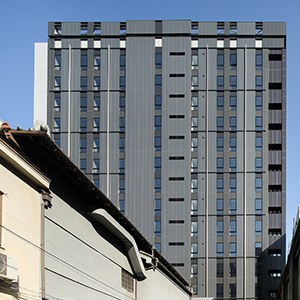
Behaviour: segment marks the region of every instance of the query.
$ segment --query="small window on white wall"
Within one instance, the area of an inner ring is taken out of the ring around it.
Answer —
[[[217,48],[224,48],[224,40],[217,40]]]
[[[120,48],[126,48],[126,41],[124,40],[120,40]]]
[[[162,39],[160,38],[155,38],[155,47],[162,47]]]
[[[192,40],[191,43],[191,48],[198,48],[198,40]]]
[[[55,40],[54,43],[54,47],[58,49],[62,48],[61,47],[61,40]]]
[[[94,48],[101,48],[101,40],[94,40]]]
[[[255,47],[258,48],[262,48],[262,40],[255,40]]]
[[[88,41],[86,40],[81,40],[81,48],[88,48]]]
[[[230,48],[236,48],[237,46],[237,40],[230,40]]]

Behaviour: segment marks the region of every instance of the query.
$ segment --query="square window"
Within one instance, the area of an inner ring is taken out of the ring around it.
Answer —
[[[82,76],[81,79],[81,90],[87,90],[87,77],[86,76]]]
[[[119,208],[120,210],[124,215],[125,211],[125,200],[119,200]]]
[[[94,79],[94,90],[100,90],[100,76],[95,76]]]
[[[120,158],[119,161],[119,173],[125,173],[125,159],[124,158]]]
[[[82,172],[86,173],[86,159],[80,159],[80,168],[82,171]]]
[[[262,89],[262,82],[263,84],[262,80],[262,76],[256,76],[256,89]]]
[[[236,236],[236,221],[230,221],[230,236]]]
[[[54,138],[54,140],[58,147],[60,147],[60,138]]]
[[[217,192],[223,192],[223,178],[217,178]]]
[[[80,151],[81,153],[85,153],[86,151],[87,142],[86,138],[80,138]]]
[[[224,108],[224,97],[222,96],[217,96],[217,110],[223,110]]]
[[[256,69],[261,70],[262,68],[262,54],[256,54]]]
[[[94,40],[94,48],[101,48],[101,40]]]
[[[236,172],[236,159],[235,157],[231,157],[230,159],[229,157],[230,172]]]
[[[262,178],[257,177],[256,179],[255,177],[255,191],[258,192],[262,192]]]
[[[54,90],[56,91],[60,91],[61,89],[61,77],[55,77],[54,80]]]
[[[86,40],[81,40],[81,48],[88,48],[88,41]]]
[[[198,180],[196,179],[191,179],[191,193],[197,193],[198,191]]]
[[[236,243],[234,242],[232,243],[230,243],[229,247],[230,245],[230,257],[235,257],[236,255]]]
[[[86,132],[87,130],[87,118],[81,118],[80,121],[80,131],[82,132]]]
[[[224,48],[224,40],[217,40],[217,48]]]
[[[120,132],[125,132],[125,118],[123,117],[122,116],[119,120],[119,124]]]
[[[93,131],[95,132],[99,132],[100,130],[100,118],[94,118],[93,121]]]
[[[62,43],[61,40],[55,40],[54,43],[54,48],[59,49],[62,47]]]
[[[162,87],[162,75],[155,75],[155,88],[157,89],[161,89]]]
[[[81,57],[81,70],[87,70],[87,56],[86,54],[82,54]]]
[[[255,150],[258,151],[262,151],[262,137],[256,137],[255,140]]]
[[[255,40],[255,47],[258,48],[262,48],[262,40]]]
[[[161,199],[155,199],[154,208],[155,214],[161,214]]]
[[[262,243],[260,242],[256,242],[255,245],[255,256],[259,256],[261,254],[262,250]]]
[[[54,124],[53,128],[54,126],[53,131],[56,132],[60,132],[60,118],[54,118]]]
[[[217,137],[217,150],[218,152],[223,151],[223,143],[224,145],[223,141],[223,137]]]
[[[125,179],[119,179],[119,192],[120,194],[124,194],[125,192]]]
[[[191,214],[197,214],[198,208],[198,200],[196,199],[192,199],[191,202]]]
[[[57,96],[55,96],[54,99],[54,111],[60,111],[61,107],[61,98]]]
[[[161,69],[162,67],[162,53],[155,53],[155,68],[157,69]]]
[[[223,298],[223,284],[217,284],[216,289],[216,297],[219,298]]]
[[[230,76],[230,89],[233,90],[237,89],[237,77],[235,76]]]
[[[224,266],[222,262],[221,263],[217,263],[217,270],[216,274],[217,272],[216,276],[217,275],[216,277],[218,278],[222,278],[223,276],[223,266]]]
[[[191,43],[191,48],[198,48],[198,40],[192,40]]]
[[[162,47],[162,39],[160,38],[155,38],[155,47]]]
[[[217,221],[217,236],[223,236],[223,221]]]
[[[192,138],[191,141],[191,151],[193,152],[197,152],[198,150],[198,138]]]
[[[197,277],[198,272],[198,268],[197,264],[193,263],[191,265],[191,278]]]
[[[256,95],[256,104],[255,109],[258,110],[262,110],[262,95]]]
[[[262,214],[262,199],[260,198],[256,198],[255,201],[255,213],[258,214]]]
[[[262,130],[262,117],[256,117],[255,122],[255,129],[258,130]]]
[[[154,119],[155,123],[154,121],[155,130],[161,130],[162,121],[162,117],[160,116],[155,116],[155,121]]]
[[[125,97],[121,96],[119,100],[120,111],[125,111]]]
[[[161,192],[161,178],[155,178],[155,192]]]
[[[223,130],[224,123],[223,118],[224,117],[217,117],[217,130]]]
[[[198,88],[198,77],[196,76],[192,76],[191,81],[191,87],[193,90]]]
[[[93,159],[93,168],[92,172],[95,173],[99,173],[99,168],[100,166],[99,159]]]
[[[237,46],[237,40],[230,40],[230,48],[236,48]]]
[[[192,158],[191,161],[191,172],[197,172],[198,170],[198,159],[196,158]]]
[[[120,138],[119,143],[119,151],[121,152],[125,152],[125,138]]]
[[[236,284],[229,284],[229,293],[231,298],[235,298],[236,296]]]
[[[93,110],[95,111],[99,111],[100,109],[100,97],[94,97],[94,101]]]
[[[223,172],[223,158],[217,158],[217,172]]]
[[[101,61],[100,54],[96,54],[95,56],[94,54],[94,70],[100,70],[101,66]]]
[[[60,54],[56,54],[54,59],[55,63],[54,70],[61,70],[61,56]]]
[[[197,54],[193,54],[192,57],[191,61],[192,69],[194,69],[198,68],[198,55]]]
[[[160,95],[156,95],[155,98],[155,109],[157,110],[161,110],[162,106],[162,96]]]
[[[191,243],[191,257],[197,257],[198,255],[198,244],[196,243]]]
[[[230,130],[235,131],[236,131],[237,127],[236,128],[237,124],[237,120],[236,117],[230,117]]]
[[[126,68],[126,55],[125,54],[121,54],[120,57],[120,70],[125,70]]]
[[[160,254],[161,252],[161,243],[155,243],[154,245],[156,249]]]
[[[125,76],[120,76],[120,90],[125,90],[126,86],[126,80]]]
[[[94,186],[95,184],[98,189],[99,187],[99,183],[100,185],[99,179],[95,179],[93,180],[94,184]]]
[[[224,89],[224,77],[222,76],[217,76],[217,89]]]
[[[261,172],[262,170],[262,157],[256,157],[255,160],[255,171],[257,172]]]
[[[236,277],[236,263],[230,263],[230,277]]]
[[[126,40],[120,40],[120,48],[126,48]]]
[[[93,141],[93,152],[99,152],[100,146],[99,138],[94,138]]]
[[[218,243],[216,244],[217,250],[216,248],[217,252],[216,250],[217,257],[223,257],[223,243]]]
[[[217,214],[218,214],[222,215],[223,213],[223,199],[217,199]]]
[[[236,192],[236,178],[230,178],[230,192]]]
[[[85,97],[81,97],[80,100],[80,111],[87,111],[87,98]]]
[[[192,117],[191,120],[191,130],[193,131],[197,131],[198,127],[198,118],[196,117]]]
[[[161,236],[161,221],[155,221],[154,224],[154,232],[155,236]]]
[[[230,199],[230,214],[236,214],[236,199]]]
[[[197,236],[198,234],[198,222],[196,221],[192,221],[191,224],[191,236]]]
[[[231,151],[235,152],[236,150],[236,137],[230,137],[230,151]]]
[[[155,157],[155,171],[161,171],[161,157]]]
[[[237,55],[236,53],[232,53],[231,55],[230,53],[230,69],[234,69],[234,71],[237,67]]]
[[[237,106],[237,97],[235,96],[230,96],[230,110],[236,110]]]
[[[223,70],[224,68],[224,54],[217,54],[217,69],[219,69]]]
[[[192,110],[198,110],[198,97],[194,97],[194,95],[191,99],[191,104]]]
[[[255,235],[257,236],[261,236],[262,234],[262,221],[260,220],[256,220],[255,223]]]
[[[155,137],[155,142],[154,140],[155,144],[155,151],[161,151],[161,137]]]

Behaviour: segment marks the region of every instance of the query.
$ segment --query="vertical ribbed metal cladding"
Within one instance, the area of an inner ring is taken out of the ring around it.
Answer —
[[[71,132],[71,95],[71,59],[72,59],[71,57],[72,49],[70,44],[69,47],[69,59],[68,76],[68,140],[67,153],[70,158],[71,155],[70,148],[71,138],[70,140]]]
[[[205,290],[205,297],[208,297],[208,188],[209,190],[208,183],[208,156],[209,152],[208,145],[209,147],[208,138],[208,118],[209,114],[208,109],[208,71],[208,45],[207,43],[206,54],[206,140],[206,171],[205,169],[206,175],[206,224],[205,222],[206,228],[206,238],[205,236],[206,244],[206,251],[205,255],[206,263],[206,272],[205,279],[206,277]]]
[[[107,57],[108,61],[107,76],[107,171],[106,178],[107,176],[106,189],[106,195],[108,199],[110,198],[109,187],[110,187],[109,176],[109,165],[110,155],[109,150],[110,152],[109,141],[110,143],[109,136],[109,129],[110,131],[109,122],[110,124],[109,119],[110,114],[109,109],[109,103],[110,85],[110,44],[108,44],[108,52]]]
[[[244,218],[244,232],[243,236],[244,240],[243,251],[243,266],[244,276],[243,299],[246,300],[246,286],[247,282],[246,277],[246,262],[247,264],[246,255],[246,223],[247,223],[246,216],[246,209],[247,195],[246,191],[247,185],[246,187],[247,182],[246,173],[246,166],[247,166],[246,162],[247,136],[247,127],[246,129],[247,121],[246,105],[247,103],[247,44],[245,45],[244,56],[244,109],[244,159],[243,171],[244,175],[244,194],[243,192],[244,202],[243,212]]]

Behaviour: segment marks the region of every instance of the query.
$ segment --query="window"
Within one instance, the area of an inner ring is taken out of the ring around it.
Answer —
[[[99,165],[100,167],[99,159],[93,159],[93,168],[92,172],[95,173],[99,173]]]
[[[230,236],[236,236],[236,221],[234,220],[232,221],[230,221]]]
[[[223,158],[217,158],[217,172],[223,172]]]
[[[237,122],[236,117],[230,117],[230,130],[234,131],[237,129],[236,125],[237,127]]]
[[[56,138],[55,136],[54,140],[55,142],[58,146],[59,148],[60,146],[60,138],[58,137]]]
[[[87,77],[86,76],[82,76],[81,79],[81,90],[87,90]]]
[[[224,68],[224,54],[217,54],[217,69],[219,69],[223,70]]]
[[[256,89],[262,89],[262,76],[256,76]]]
[[[93,152],[99,152],[100,145],[99,140],[99,138],[94,138],[93,141]]]
[[[262,170],[262,157],[256,157],[255,160],[255,171],[257,172],[261,172]]]
[[[261,236],[262,234],[262,221],[260,220],[256,220],[255,223],[255,235],[257,236]]]
[[[161,221],[155,221],[154,224],[154,232],[155,236],[161,236]]]
[[[191,192],[194,193],[198,193],[198,179],[192,179],[191,182]]]
[[[155,75],[155,88],[157,89],[161,89],[162,87],[162,75]]]
[[[87,98],[85,97],[81,97],[80,100],[80,111],[87,111]]]
[[[234,262],[235,263],[230,263],[230,269],[229,267],[230,271],[230,277],[236,277],[236,263]]]
[[[217,76],[217,89],[224,89],[224,77],[222,76]]]
[[[217,252],[216,250],[217,257],[223,257],[223,243],[218,243],[216,244],[217,250],[216,248]]]
[[[94,79],[94,90],[100,90],[100,76],[95,76]]]
[[[255,256],[259,256],[261,254],[262,250],[262,243],[260,242],[256,242],[255,245]]]
[[[53,131],[56,132],[60,132],[60,118],[54,118],[54,126]]]
[[[192,263],[191,266],[191,278],[197,277],[198,271],[198,267],[196,263]]]
[[[57,91],[61,90],[61,77],[55,77],[54,80],[54,90]]]
[[[119,102],[120,110],[121,111],[125,111],[125,97],[124,96],[120,96]]]
[[[192,76],[191,81],[192,82],[191,87],[193,89],[197,89],[198,87],[198,77],[196,76]]]
[[[157,69],[161,69],[162,67],[162,53],[155,53],[155,68]]]
[[[192,131],[196,131],[198,128],[198,118],[196,117],[192,117],[191,120],[191,127]]]
[[[191,172],[197,172],[198,170],[198,159],[196,158],[192,158],[191,161]]]
[[[191,236],[197,236],[198,234],[198,222],[196,221],[192,221],[191,224]]]
[[[161,178],[155,178],[155,192],[161,192]]]
[[[155,121],[154,119],[155,123],[154,121],[155,125],[154,123],[155,127],[155,130],[161,130],[162,121],[162,117],[160,116],[155,116]]]
[[[237,77],[235,76],[230,76],[230,89],[233,90],[237,89]]]
[[[56,54],[55,57],[54,62],[55,60],[54,70],[61,70],[61,56],[60,54]]]
[[[230,151],[231,151],[235,152],[236,150],[236,137],[230,137]]]
[[[223,130],[224,123],[223,118],[224,117],[217,117],[217,130]]]
[[[219,298],[223,298],[223,284],[217,284],[216,287],[216,297]]]
[[[121,54],[120,57],[120,70],[125,70],[126,68],[126,55],[125,54]]]
[[[235,96],[230,96],[230,110],[236,110],[237,106],[237,97]]]
[[[99,188],[99,179],[93,179],[94,186],[95,185],[97,185],[95,186]]]
[[[262,192],[262,178],[260,177],[256,177],[255,180],[255,191],[258,192]]]
[[[155,98],[155,109],[157,110],[161,110],[162,106],[162,96],[160,95],[156,95]]]
[[[125,159],[124,158],[120,158],[119,161],[119,173],[125,173]]]
[[[229,291],[230,297],[235,298],[236,296],[236,284],[229,284]]]
[[[236,214],[236,199],[230,199],[230,214]]]
[[[262,54],[256,54],[256,68],[257,70],[261,70],[262,68]]]
[[[161,243],[155,243],[154,245],[158,252],[161,253]]]
[[[198,200],[196,199],[192,199],[191,202],[191,214],[197,214],[198,208]]]
[[[230,192],[236,192],[236,178],[230,178]]]
[[[262,130],[262,117],[255,117],[255,130]]]
[[[222,96],[217,96],[217,110],[223,110],[224,108],[224,97]]]
[[[258,110],[262,110],[262,96],[261,94],[257,94],[256,97],[256,104],[255,109]]]
[[[237,243],[234,242],[230,243],[229,248],[230,252],[230,256],[233,257],[237,256],[236,255],[236,244]]]
[[[155,151],[161,151],[161,137],[155,137]]]
[[[217,221],[217,236],[223,236],[223,221]]]
[[[86,159],[80,159],[80,168],[85,174],[86,172]]]
[[[54,111],[60,111],[61,107],[61,98],[57,96],[55,96],[54,99]]]
[[[120,90],[125,90],[126,86],[126,80],[125,76],[120,76]]]
[[[273,270],[269,271],[269,276],[272,277],[280,278],[281,276],[281,271],[279,270]]]
[[[154,206],[155,215],[156,214],[161,214],[161,199],[155,199]]]
[[[255,201],[255,213],[258,214],[262,214],[262,199],[260,198],[256,198]]]
[[[198,138],[192,138],[191,141],[191,151],[193,152],[197,152],[198,150]]]
[[[255,150],[258,151],[262,151],[262,137],[256,137],[255,140]]]
[[[191,61],[192,69],[197,69],[198,67],[198,55],[197,54],[193,54],[192,57]]]
[[[95,132],[99,132],[100,130],[100,119],[98,118],[94,118],[93,121],[93,131]]]
[[[193,96],[191,99],[191,104],[192,110],[198,110],[198,97]]]
[[[94,100],[93,111],[99,111],[100,109],[100,97],[94,97]]]
[[[223,213],[223,199],[217,199],[217,214],[218,214],[222,215]]]
[[[217,192],[223,192],[223,178],[217,178]]]
[[[125,138],[121,137],[119,141],[119,151],[121,152],[125,152]]]
[[[125,118],[123,117],[122,116],[119,120],[120,133],[121,132],[125,132]]]
[[[87,56],[86,54],[82,54],[81,57],[81,70],[87,70]]]
[[[80,151],[81,153],[85,153],[86,152],[86,148],[87,142],[86,138],[80,138]]]
[[[80,131],[82,132],[86,132],[87,130],[87,118],[81,118],[80,121]]]
[[[124,194],[125,192],[125,179],[119,179],[119,192],[120,194]]]
[[[236,172],[236,158],[234,157],[233,157],[229,158],[230,173],[231,172]]]
[[[234,71],[237,67],[237,55],[236,53],[232,53],[231,55],[230,53],[230,69],[234,69]]]
[[[81,28],[80,33],[83,34],[88,34],[88,24],[86,22],[82,22],[81,24]]]
[[[100,54],[95,54],[94,57],[94,70],[100,70],[101,66],[101,61]]]
[[[216,273],[217,276],[215,277],[219,278],[221,277],[222,279],[223,275],[223,266],[224,266],[222,262],[217,262],[217,269],[216,271],[217,275]]]
[[[125,200],[119,200],[119,208],[122,213],[125,213]]]
[[[217,150],[218,152],[223,151],[223,137],[217,137]]]
[[[198,255],[198,244],[196,243],[191,243],[191,257],[197,257]]]
[[[161,171],[161,157],[155,157],[155,163],[154,161],[155,165],[155,171]]]

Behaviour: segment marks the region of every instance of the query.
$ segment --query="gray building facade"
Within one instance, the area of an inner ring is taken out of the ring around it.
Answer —
[[[188,20],[105,22],[49,22],[48,27],[48,49],[44,56],[48,59],[47,98],[47,123],[56,142],[87,175],[121,210],[191,284],[194,293],[201,297],[215,297],[219,299],[272,299],[280,280],[277,275],[281,273],[285,259],[286,187],[286,24],[274,22],[195,22]],[[271,248],[277,256],[264,255]]]

